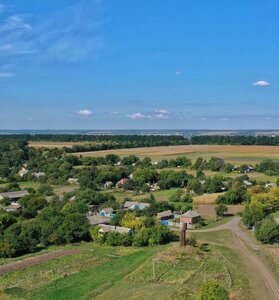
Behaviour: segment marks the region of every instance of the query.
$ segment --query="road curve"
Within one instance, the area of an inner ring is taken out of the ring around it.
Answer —
[[[235,217],[227,223],[213,228],[201,230],[193,230],[189,232],[211,232],[225,230],[230,230],[233,232],[234,238],[237,244],[239,249],[245,254],[245,256],[256,269],[257,269],[258,273],[261,277],[267,288],[271,295],[266,295],[268,300],[279,300],[279,284],[277,280],[273,274],[268,268],[261,260],[261,259],[252,252],[249,248],[251,248],[255,250],[259,249],[258,245],[252,241],[248,234],[243,231],[238,225],[241,218],[239,217]]]

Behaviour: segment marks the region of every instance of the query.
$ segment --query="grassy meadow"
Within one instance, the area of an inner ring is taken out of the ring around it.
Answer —
[[[249,285],[249,280],[245,276],[245,270],[236,252],[230,247],[233,239],[230,232],[226,231],[219,233],[195,234],[203,242],[203,246],[180,248],[176,242],[169,245],[144,248],[131,248],[98,246],[93,243],[85,243],[75,246],[79,251],[78,253],[58,259],[48,261],[36,266],[30,266],[25,269],[3,275],[0,282],[0,299],[63,299],[177,299],[195,299],[195,295],[201,284],[209,279],[215,278],[225,287],[229,290],[234,299],[253,299]],[[153,259],[155,268],[155,280],[153,276]]]

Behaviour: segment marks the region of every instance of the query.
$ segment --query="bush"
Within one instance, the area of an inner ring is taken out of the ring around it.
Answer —
[[[209,281],[205,283],[204,283],[201,288],[196,298],[196,300],[228,300],[229,298],[229,294],[227,290],[221,286],[218,282],[214,281]]]
[[[126,233],[110,232],[109,233],[105,235],[105,241],[107,245],[112,246],[131,246],[132,244],[132,237],[128,234]]]
[[[244,211],[243,214],[243,221],[245,225],[249,228],[253,227],[256,223],[262,220],[265,216],[264,205],[259,202],[252,202],[252,203],[246,206]]]
[[[272,217],[267,217],[260,222],[256,224],[256,228],[255,233],[257,239],[263,243],[270,243],[270,244],[279,242],[279,226]]]

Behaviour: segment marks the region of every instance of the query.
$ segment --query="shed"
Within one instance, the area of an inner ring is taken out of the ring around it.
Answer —
[[[15,202],[12,202],[10,205],[4,208],[7,212],[16,212],[21,210],[22,208],[22,206]]]
[[[180,217],[180,222],[183,223],[191,224],[195,224],[199,223],[201,216],[198,212],[191,210],[188,211],[182,215]]]

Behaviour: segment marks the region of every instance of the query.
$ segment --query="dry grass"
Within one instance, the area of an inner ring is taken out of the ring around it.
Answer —
[[[216,156],[224,159],[227,161],[238,164],[243,163],[250,163],[254,164],[266,158],[277,160],[279,160],[279,147],[275,146],[242,146],[220,145],[187,145],[183,146],[173,146],[155,147],[137,148],[127,149],[111,150],[92,152],[75,153],[78,155],[87,156],[104,156],[108,154],[116,154],[122,157],[133,154],[139,156],[140,158],[149,157],[153,160],[168,159],[184,155],[193,160],[198,157],[202,157],[207,159],[213,156]]]

